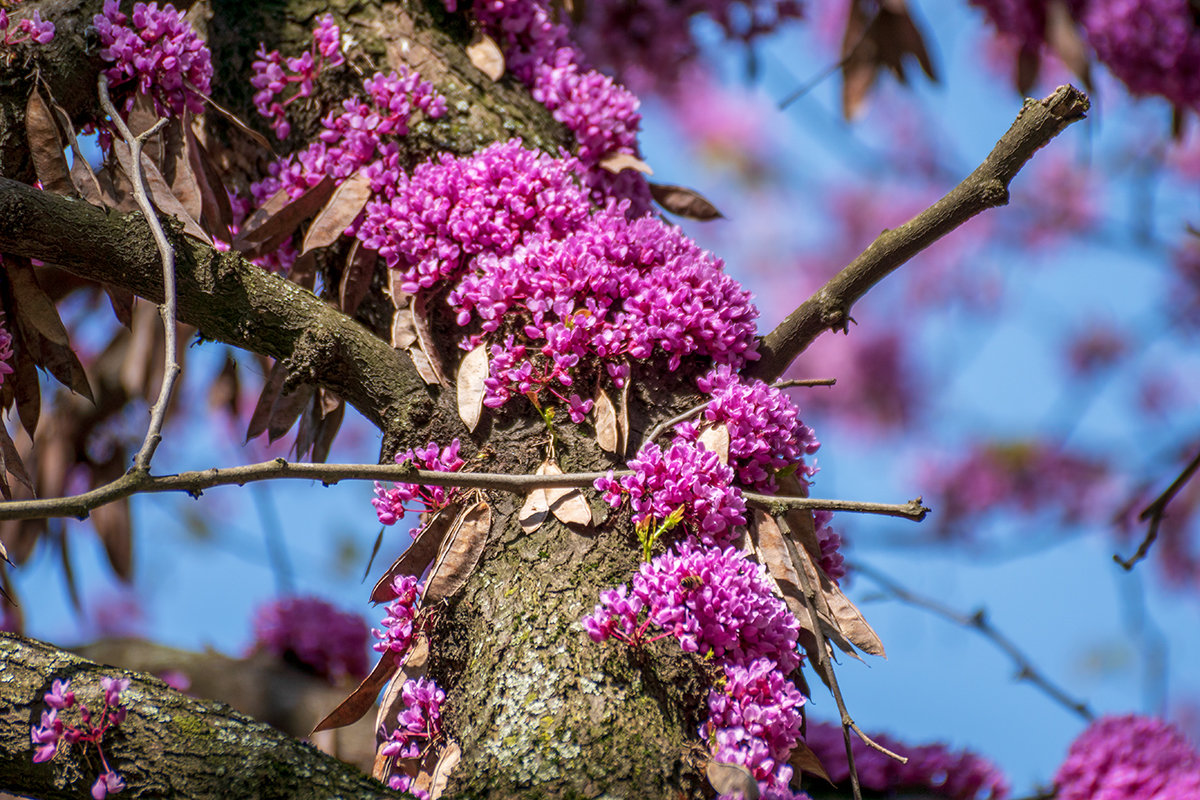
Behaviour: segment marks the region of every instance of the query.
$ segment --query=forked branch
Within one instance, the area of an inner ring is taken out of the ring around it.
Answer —
[[[897,228],[884,231],[866,250],[824,285],[759,342],[760,359],[746,369],[749,376],[769,382],[779,377],[816,337],[827,330],[848,330],[852,306],[877,283],[930,245],[986,209],[1008,204],[1010,183],[1033,154],[1071,124],[1084,118],[1090,104],[1086,94],[1072,86],[1063,86],[1042,100],[1027,99],[1018,117],[980,166],[957,186],[922,213]]]

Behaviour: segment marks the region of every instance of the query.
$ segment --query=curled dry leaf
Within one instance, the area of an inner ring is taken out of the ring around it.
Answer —
[[[76,191],[64,153],[64,145],[56,122],[49,108],[36,89],[28,97],[25,122],[28,143],[36,174],[44,189],[59,195],[74,195]]]
[[[85,371],[70,346],[67,332],[53,303],[39,285],[32,266],[24,259],[10,258],[5,261],[6,272],[14,298],[16,325],[21,335],[22,351],[35,363],[48,371],[65,386],[90,400],[95,400]],[[21,371],[19,367],[14,367],[17,374]],[[21,389],[17,389],[19,402]]]
[[[429,642],[426,636],[418,634],[415,638],[404,658],[401,668],[392,679],[380,700],[375,723],[375,728],[378,745],[387,739],[395,728],[398,715],[403,709],[402,690],[405,683],[410,680],[425,676],[429,657]],[[375,777],[382,780],[384,776],[376,775]]]
[[[546,494],[546,490],[542,488],[534,488],[526,498],[519,512],[518,519],[522,530],[527,534],[532,533],[541,527],[549,515],[549,500]]]
[[[476,31],[467,47],[466,52],[471,63],[493,81],[497,81],[504,75],[506,68],[504,56],[496,42],[489,36],[481,31]]]
[[[378,603],[386,602],[395,597],[390,586],[397,575],[420,575],[436,557],[453,523],[459,518],[461,509],[457,503],[453,503],[434,513],[417,534],[412,543],[378,580],[370,593],[371,602]]]
[[[414,346],[407,349],[409,355],[419,376],[429,385],[441,385],[442,381],[425,351],[418,347]]]
[[[592,525],[592,515],[590,506],[580,490],[576,488],[546,488],[545,492],[551,513],[563,523],[581,525]],[[547,460],[537,470],[538,475],[560,475],[564,473],[555,461]]]
[[[698,441],[707,449],[717,454],[722,464],[727,465],[729,460],[730,435],[727,426],[722,422],[705,429],[700,435]]]
[[[333,180],[327,176],[296,199],[291,199],[286,189],[281,189],[250,215],[234,243],[234,248],[240,252],[248,252],[267,242],[291,235],[297,230],[303,221],[321,209],[333,194],[335,187]]]
[[[391,331],[391,343],[393,348],[400,349],[408,349],[416,340],[416,331],[410,304],[410,295],[393,293],[393,303],[396,310],[393,316]]]
[[[410,306],[412,310],[414,326],[420,348],[428,359],[430,368],[436,379],[436,383],[442,386],[449,386],[449,381],[446,376],[446,371],[436,337],[433,331],[427,306],[427,298],[422,294],[418,294],[411,297]]]
[[[317,724],[312,733],[343,727],[361,719],[374,704],[379,692],[400,668],[399,661],[389,652],[384,654],[368,676],[362,681],[358,687],[329,714]]]
[[[273,402],[267,425],[268,441],[273,443],[286,434],[296,422],[313,396],[315,388],[312,384],[302,384],[292,391],[278,395]]]
[[[788,763],[796,773],[807,773],[821,778],[832,785],[833,783],[827,771],[817,756],[804,741],[800,739],[793,749]]]
[[[184,232],[210,245],[213,241],[174,194],[160,171],[147,154],[143,153],[140,166],[147,190],[153,203],[160,212],[176,218],[183,224]],[[130,148],[123,140],[117,139],[113,142],[112,150],[122,170],[131,182],[135,179],[135,169]]]
[[[628,452],[629,420],[630,394],[631,380],[626,380],[622,389],[619,411],[618,428],[620,435],[620,441],[619,448],[617,455],[623,457]]]
[[[744,798],[744,800],[758,800],[760,795],[757,782],[747,768],[742,765],[711,760],[706,764],[705,773],[710,783],[719,795]]]
[[[33,493],[33,483],[14,443],[9,435],[5,426],[0,423],[0,490],[6,499],[12,499],[7,477],[10,473],[15,478]]]
[[[185,118],[177,117],[170,120],[163,130],[164,146],[162,161],[162,173],[168,184],[172,193],[179,201],[190,216],[195,220],[200,221],[203,213],[203,202],[198,180],[192,169],[184,128],[187,124]]]
[[[713,204],[697,191],[689,188],[673,185],[659,184],[651,182],[649,186],[651,196],[660,206],[670,213],[690,219],[701,221],[709,221],[724,217]]]
[[[612,400],[604,390],[600,389],[595,399],[595,425],[597,436],[597,442],[601,449],[610,453],[617,453],[622,438],[615,406]]]
[[[451,739],[443,749],[434,768],[429,789],[430,800],[438,800],[444,793],[451,775],[461,759],[461,750],[458,744]]]
[[[305,235],[302,248],[302,253],[327,246],[335,242],[362,211],[371,196],[371,179],[364,168],[351,175],[338,185],[323,208],[318,212]]]
[[[339,302],[344,314],[353,316],[359,305],[370,289],[374,276],[378,256],[376,251],[359,246],[359,241],[355,239],[347,256],[339,286]]]
[[[229,228],[233,223],[232,208],[220,172],[213,163],[211,157],[197,139],[191,124],[186,124],[184,128],[189,161],[200,192],[202,212],[201,219],[207,230],[214,233],[219,240],[228,241],[230,237]]]
[[[615,153],[603,158],[598,165],[615,175],[627,169],[631,169],[650,176],[654,172],[646,162],[634,155],[626,153]]]
[[[481,417],[485,388],[485,383],[489,373],[489,365],[486,345],[480,344],[465,355],[460,364],[457,376],[457,406],[459,415],[469,431],[473,432],[477,426]]]
[[[443,542],[441,550],[427,580],[422,599],[424,605],[429,606],[451,597],[464,585],[475,569],[486,543],[491,524],[492,514],[490,506],[484,501],[480,500],[459,517]]]
[[[247,442],[266,432],[269,420],[273,406],[281,391],[286,374],[286,370],[281,361],[277,361],[272,368],[265,382],[247,427],[246,438]]]

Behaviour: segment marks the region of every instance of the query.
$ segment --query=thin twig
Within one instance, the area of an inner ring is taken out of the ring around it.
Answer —
[[[1188,482],[1200,467],[1200,452],[1193,459],[1165,491],[1142,511],[1139,516],[1139,521],[1149,521],[1149,526],[1145,536],[1135,552],[1129,559],[1123,559],[1117,554],[1113,554],[1113,560],[1127,571],[1131,570],[1136,564],[1147,556],[1151,547],[1157,538],[1160,525],[1165,517],[1168,504]]]
[[[916,498],[903,504],[891,504],[805,497],[767,495],[753,492],[744,492],[743,496],[747,503],[764,509],[774,516],[778,516],[790,508],[818,509],[896,517],[917,521],[922,521],[931,509],[922,505],[922,498]]]
[[[80,494],[57,498],[0,502],[0,520],[66,517],[86,518],[92,509],[137,494],[172,492],[185,492],[195,497],[214,487],[283,479],[319,481],[327,487],[345,480],[393,481],[426,485],[484,489],[522,493],[538,488],[588,488],[609,472],[590,472],[556,475],[448,472],[417,469],[405,464],[331,464],[290,462],[280,458],[270,461],[225,468],[214,468],[157,476],[138,470],[132,470],[109,483]],[[853,511],[917,519],[910,505],[902,506],[816,498],[780,497],[745,492],[748,504],[770,508],[799,508]],[[631,474],[631,470],[618,470],[611,473],[617,479]]]
[[[701,413],[712,403],[711,399],[689,409],[674,417],[656,426],[645,439],[646,443],[654,441],[665,432]],[[799,379],[779,381],[771,385],[774,388],[779,389],[799,387],[834,386],[837,379],[831,378],[824,379]]]
[[[936,203],[896,229],[884,231],[865,251],[818,290],[759,342],[760,359],[747,368],[746,375],[768,381],[777,378],[816,337],[827,330],[848,330],[852,305],[876,284],[927,247],[984,210],[1008,203],[1008,186],[1031,156],[1069,125],[1083,118],[1090,105],[1086,95],[1072,86],[1062,86],[1044,100],[1027,100],[1015,121],[979,167]]]
[[[847,562],[848,568],[865,576],[877,584],[898,601],[930,612],[964,628],[973,629],[1008,655],[1017,668],[1016,679],[1031,682],[1053,700],[1087,721],[1093,720],[1093,714],[1086,702],[1074,698],[1039,672],[1030,660],[1018,646],[991,624],[984,609],[980,609],[970,614],[965,614],[947,606],[936,600],[913,592],[902,586],[885,574],[860,562]]]
[[[168,123],[166,118],[158,119],[148,130],[135,137],[120,115],[109,97],[107,77],[102,73],[98,76],[98,90],[101,107],[110,117],[120,136],[129,145],[131,153],[132,174],[128,176],[132,184],[136,202],[150,228],[162,260],[164,302],[158,307],[164,328],[165,342],[164,369],[160,391],[150,413],[150,421],[144,441],[134,460],[134,470],[147,472],[154,453],[162,438],[162,430],[168,405],[176,382],[181,372],[177,359],[177,342],[175,252],[168,240],[146,189],[142,167],[142,151],[146,141]]]

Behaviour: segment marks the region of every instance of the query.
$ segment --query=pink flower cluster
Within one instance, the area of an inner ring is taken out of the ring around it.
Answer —
[[[41,44],[49,43],[55,36],[55,26],[53,22],[41,20],[40,10],[35,10],[30,18],[20,19],[15,26],[10,29],[10,20],[5,9],[0,8],[0,45],[9,46],[30,42]]]
[[[628,585],[604,592],[592,615],[583,618],[582,624],[593,641],[599,642],[611,637],[634,645],[644,641],[647,622],[675,636],[683,650],[715,658],[719,663],[748,665],[760,659],[768,659],[787,675],[801,663],[796,648],[799,625],[784,603],[776,597],[760,566],[742,557],[735,548],[705,547],[686,539],[673,549],[644,564]]]
[[[1010,793],[1007,781],[997,767],[985,759],[968,751],[954,751],[942,744],[912,746],[888,736],[872,734],[871,738],[891,750],[907,757],[909,762],[903,764],[870,748],[858,737],[852,735],[852,747],[856,768],[861,785],[867,790],[892,794],[909,792],[951,800],[1002,800]],[[845,750],[842,727],[830,723],[809,721],[806,741],[836,784],[845,784],[850,776]],[[1101,800],[1090,795],[1088,800]],[[1067,800],[1060,794],[1058,800]]]
[[[325,601],[315,597],[283,597],[260,607],[253,617],[254,648],[264,650],[280,659],[297,665],[335,684],[345,677],[360,679],[367,674],[366,645],[369,639],[367,625],[358,615],[342,611]]]
[[[102,13],[92,19],[102,45],[100,57],[114,63],[105,73],[114,88],[129,81],[136,81],[136,92],[152,96],[158,115],[178,115],[187,110],[199,114],[204,108],[201,96],[209,93],[213,73],[210,50],[186,20],[183,12],[177,12],[169,2],[159,11],[157,2],[135,4],[132,17],[133,27],[126,26],[129,18],[119,10],[119,0],[105,0]],[[126,110],[132,107],[135,96],[131,93],[126,102]]]
[[[787,675],[799,666],[799,623],[775,593],[761,566],[746,559],[731,546],[721,550],[689,539],[643,566],[628,584],[603,592],[592,614],[580,621],[593,642],[613,638],[635,646],[673,635],[686,652],[699,652],[724,669],[724,682],[713,688],[708,699],[710,716],[700,730],[701,737],[715,743],[715,759],[745,765],[758,780],[764,797],[794,798],[788,786],[793,772],[786,762],[800,735],[802,696]],[[662,634],[647,639],[650,626],[663,630]]]
[[[345,60],[340,48],[340,31],[331,14],[325,14],[318,17],[311,50],[304,52],[301,56],[284,59],[277,50],[268,52],[261,43],[257,53],[258,59],[252,63],[253,75],[249,83],[258,90],[253,99],[258,112],[271,120],[271,126],[278,139],[284,139],[289,135],[291,127],[285,116],[285,107],[299,98],[311,96],[316,78],[323,68],[340,66]],[[289,84],[295,84],[296,92],[281,102],[277,98]]]
[[[422,755],[422,741],[428,743],[441,733],[441,705],[445,699],[445,694],[434,681],[424,678],[406,680],[400,692],[405,706],[399,714],[397,727],[391,734],[388,741],[379,750],[379,755],[400,758],[416,758]]]
[[[1190,800],[1200,796],[1200,754],[1177,729],[1157,719],[1129,715],[1120,717],[1106,717],[1096,721],[1073,742],[1066,758],[1056,773],[1057,800]]]
[[[59,713],[76,707],[76,698],[68,680],[54,680],[50,691],[44,694],[44,703],[51,708],[42,712],[40,725],[31,727],[31,740],[36,749],[33,758],[34,764],[52,760],[58,753],[60,740],[70,745],[77,743],[95,744],[103,769],[90,790],[94,800],[103,800],[110,793],[116,794],[125,788],[125,781],[108,763],[100,744],[109,729],[123,723],[128,711],[121,702],[120,694],[131,685],[129,679],[118,679],[103,677],[100,682],[104,693],[104,707],[96,714],[83,704],[78,704],[79,725],[69,724],[59,718]]]
[[[990,22],[1001,34],[1011,38],[1023,47],[1036,50],[1046,41],[1047,13],[1047,0],[969,0],[970,4],[982,9]],[[1087,0],[1067,0],[1068,9],[1073,17],[1079,15]]]
[[[12,347],[13,341],[12,335],[5,326],[3,312],[0,312],[0,385],[2,385],[6,376],[11,374],[15,371],[12,365],[14,354]]]
[[[634,473],[616,480],[611,473],[595,481],[595,488],[603,493],[606,502],[615,507],[628,495],[633,509],[633,520],[636,525],[648,519],[662,521],[680,506],[684,506],[683,528],[709,547],[730,544],[734,527],[746,524],[745,503],[740,490],[732,485],[733,470],[721,462],[717,454],[695,444],[676,440],[664,450],[654,443],[647,443],[627,465]]]
[[[380,522],[385,525],[393,525],[410,510],[403,504],[415,501],[425,506],[418,511],[434,511],[444,507],[458,490],[451,487],[427,486],[405,483],[394,483],[392,489],[386,489],[382,484],[375,482],[376,498],[371,501]],[[454,439],[447,447],[440,449],[435,442],[429,442],[426,447],[410,449],[395,456],[396,463],[410,462],[414,467],[447,472],[456,472],[466,463],[458,455],[460,444],[459,439]]]
[[[382,629],[372,629],[372,635],[381,640],[373,645],[376,651],[386,654],[392,653],[394,658],[400,658],[407,652],[416,630],[416,620],[418,612],[418,601],[422,588],[416,576],[406,575],[397,575],[394,579],[391,587],[396,599],[387,606],[381,623]]]
[[[1200,109],[1200,28],[1197,22],[1195,7],[1187,0],[1089,0],[1082,19],[1087,36],[1099,59],[1135,94],[1159,94],[1181,108]]]
[[[697,380],[698,387],[712,397],[703,416],[713,424],[724,424],[729,432],[729,459],[741,484],[761,491],[776,492],[775,472],[790,466],[796,466],[803,475],[811,476],[817,469],[804,463],[804,455],[812,455],[821,446],[812,430],[798,419],[799,410],[783,392],[758,380],[746,385],[728,365],[723,364]],[[694,442],[700,433],[700,427],[690,422],[679,425],[677,430],[683,438]]]

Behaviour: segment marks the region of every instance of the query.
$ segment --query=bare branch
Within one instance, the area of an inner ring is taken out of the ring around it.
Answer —
[[[905,518],[914,521],[922,521],[931,509],[922,505],[922,499],[918,497],[903,504],[893,504],[801,497],[768,495],[744,491],[743,495],[747,503],[760,507],[776,517],[790,508],[819,509]]]
[[[980,609],[971,614],[964,614],[933,599],[913,592],[902,586],[880,571],[859,562],[847,563],[848,567],[872,580],[893,597],[903,603],[926,610],[964,628],[975,630],[1008,655],[1017,668],[1017,680],[1029,681],[1053,700],[1085,720],[1092,721],[1093,715],[1087,703],[1074,698],[1039,672],[1028,657],[1014,643],[991,624],[984,609]]]
[[[885,231],[866,249],[759,342],[760,360],[750,365],[745,374],[767,381],[777,378],[816,337],[827,330],[847,331],[852,307],[873,286],[925,248],[986,209],[1008,204],[1008,185],[1033,154],[1071,124],[1084,118],[1090,104],[1086,95],[1075,87],[1063,86],[1041,101],[1028,99],[1007,133],[1000,139],[983,163],[956,187],[922,213],[895,229]]]
[[[1142,511],[1139,516],[1140,521],[1149,521],[1149,526],[1145,536],[1135,552],[1129,559],[1123,559],[1117,554],[1113,554],[1113,560],[1128,571],[1147,556],[1152,545],[1156,541],[1160,525],[1165,517],[1168,504],[1188,482],[1200,467],[1200,452],[1193,459],[1165,491]]]
[[[129,176],[134,192],[135,199],[149,226],[162,261],[163,288],[164,300],[158,307],[164,327],[165,344],[163,377],[159,394],[150,412],[150,421],[144,441],[134,460],[134,469],[147,471],[156,448],[161,441],[166,412],[175,384],[182,371],[177,359],[177,345],[175,252],[168,240],[146,189],[142,163],[142,153],[145,143],[168,123],[166,118],[160,118],[147,130],[135,137],[120,115],[109,97],[107,76],[102,72],[98,78],[98,93],[101,106],[110,117],[120,136],[130,147],[133,174]]]

